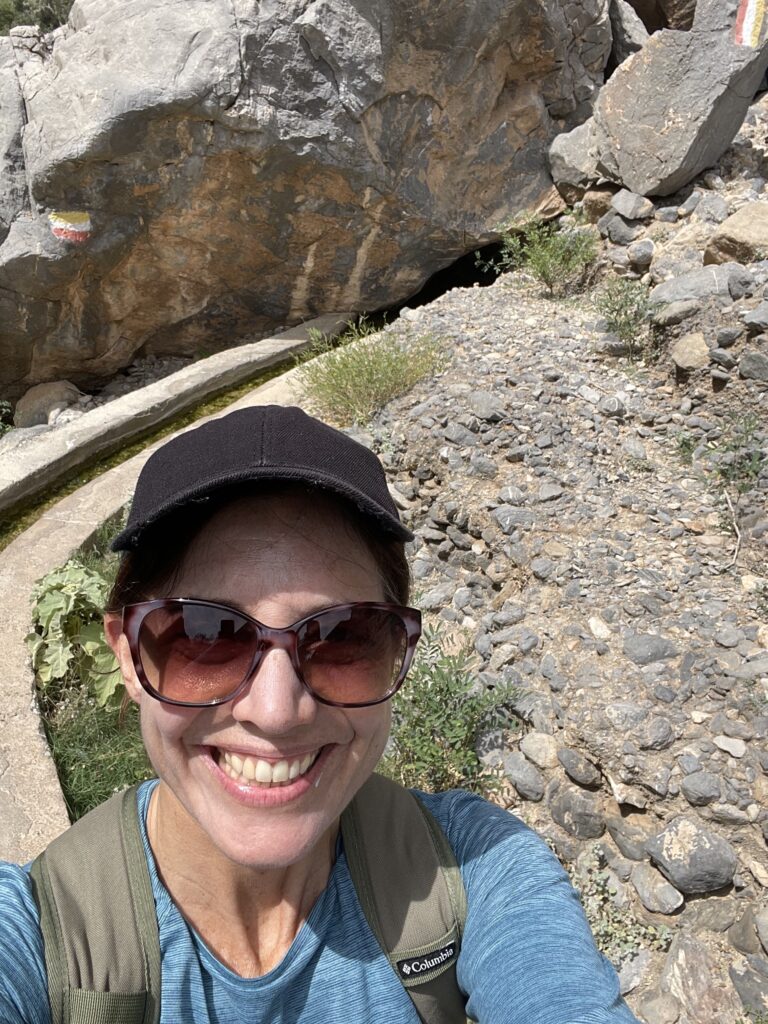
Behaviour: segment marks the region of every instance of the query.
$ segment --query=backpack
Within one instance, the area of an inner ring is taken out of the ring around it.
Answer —
[[[45,951],[52,1024],[158,1024],[160,1015],[160,946],[154,900],[138,817],[136,787],[131,787],[90,812],[59,837],[31,864],[32,889],[39,908]],[[465,1001],[456,981],[456,964],[466,912],[466,895],[456,860],[441,828],[425,806],[411,792],[379,775],[371,776],[341,816],[341,829],[345,853],[360,905],[372,931],[425,1024],[466,1024]]]

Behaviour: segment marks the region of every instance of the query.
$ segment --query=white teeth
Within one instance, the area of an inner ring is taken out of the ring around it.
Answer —
[[[289,760],[285,759],[275,762],[239,755],[225,751],[220,754],[220,765],[227,775],[236,781],[266,786],[276,786],[283,785],[306,773],[315,760],[318,752],[310,753],[299,759]]]

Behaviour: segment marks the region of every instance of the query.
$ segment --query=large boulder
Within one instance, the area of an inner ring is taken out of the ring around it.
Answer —
[[[765,40],[765,28],[759,19],[745,28],[743,19],[737,18],[736,0],[700,0],[692,31],[663,30],[651,35],[645,45],[620,65],[599,94],[593,117],[579,127],[572,146],[559,137],[552,152],[552,174],[558,186],[573,187],[575,180],[605,178],[642,195],[668,195],[676,192],[719,158],[735,136],[768,65],[768,44]]]
[[[539,204],[551,188],[545,153],[558,128],[588,116],[611,47],[608,0],[584,0],[575,18],[567,0],[466,0],[462,3],[416,0],[283,0],[277,5],[248,0],[75,0],[68,25],[54,35],[50,51],[18,30],[11,32],[28,120],[23,138],[28,203],[13,215],[0,254],[0,381],[5,391],[64,375],[80,385],[113,372],[138,352],[193,353],[330,310],[372,310],[413,295],[431,274],[467,251],[496,237],[500,223]]]

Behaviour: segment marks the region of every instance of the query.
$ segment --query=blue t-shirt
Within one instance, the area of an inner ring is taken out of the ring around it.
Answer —
[[[483,1024],[630,1024],[637,1021],[620,998],[617,974],[596,948],[577,897],[564,871],[545,843],[513,815],[463,791],[432,795],[419,794],[443,828],[459,862],[468,900],[468,914],[457,970],[459,985],[468,994],[467,1015]],[[328,1020],[361,1024],[420,1024],[415,1009],[367,926],[341,850],[327,884],[281,963],[262,978],[241,978],[219,962],[182,917],[158,877],[145,833],[144,837],[157,911],[162,959],[161,1024],[327,1024]],[[45,967],[38,916],[26,869],[0,862],[0,1023],[5,1024],[50,1024]],[[144,823],[152,782],[139,790],[140,817]]]

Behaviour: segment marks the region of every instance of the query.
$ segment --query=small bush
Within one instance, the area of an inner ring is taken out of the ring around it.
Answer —
[[[408,391],[415,383],[439,370],[443,358],[439,344],[430,336],[400,338],[388,333],[379,333],[364,321],[335,345],[322,336],[315,337],[308,353],[309,361],[302,361],[299,371],[300,382],[312,407],[319,415],[328,417],[340,425],[364,424],[390,400]]]
[[[101,706],[114,699],[122,678],[115,658],[104,637],[101,615],[111,582],[104,576],[74,559],[65,565],[51,572],[40,581],[33,594],[33,631],[28,635],[27,640],[39,688],[43,690],[54,681],[74,683],[91,692]]]
[[[620,907],[615,900],[616,891],[611,889],[609,878],[599,852],[593,847],[588,856],[584,857],[580,870],[570,870],[571,880],[578,893],[597,945],[601,952],[618,968],[626,961],[632,959],[643,946],[664,952],[671,946],[672,935],[671,930],[664,926],[647,924],[638,919],[630,906]]]
[[[596,296],[594,302],[599,313],[605,318],[608,330],[617,336],[621,342],[627,346],[630,358],[634,359],[640,351],[646,348],[649,340],[649,319],[652,308],[647,288],[640,282],[613,276],[604,286]]]
[[[380,767],[384,773],[402,784],[433,792],[459,787],[481,792],[495,789],[498,778],[482,765],[476,753],[476,742],[482,730],[511,722],[509,707],[516,693],[511,687],[501,686],[493,690],[475,689],[467,650],[447,653],[440,630],[426,629],[418,649],[415,664],[393,703],[393,730],[390,744]]]
[[[0,0],[0,35],[8,34],[11,28],[17,25],[39,25],[42,30],[47,32],[63,24],[67,19],[73,0]]]
[[[492,269],[499,273],[513,269],[524,268],[546,287],[551,296],[563,296],[575,291],[583,286],[597,257],[597,241],[591,231],[576,227],[559,228],[554,223],[532,219],[508,227],[503,233],[499,257],[489,262],[482,261],[476,252],[476,258],[479,268],[487,270]]]

